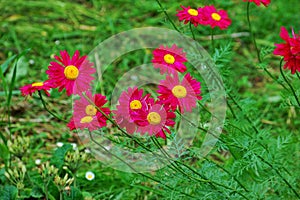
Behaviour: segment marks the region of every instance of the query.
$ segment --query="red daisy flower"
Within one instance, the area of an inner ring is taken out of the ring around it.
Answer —
[[[286,68],[290,69],[292,74],[293,74],[297,71],[300,71],[300,37],[293,32],[293,37],[290,37],[288,31],[283,27],[281,27],[280,37],[285,41],[285,43],[279,44],[275,44],[276,48],[273,53],[275,55],[279,55],[284,57],[284,61],[286,62],[284,65],[285,70]]]
[[[265,6],[269,6],[267,5],[271,3],[271,0],[242,0],[245,2],[253,2],[258,6],[262,5],[261,4],[261,3]]]
[[[197,106],[197,100],[201,100],[203,98],[199,95],[201,94],[200,87],[201,89],[200,84],[197,80],[192,78],[192,77],[188,72],[184,77],[182,81],[183,82],[180,82],[177,74],[176,73],[173,77],[171,76],[167,76],[166,79],[161,81],[159,86],[157,87],[159,88],[157,92],[161,95],[157,97],[159,98],[161,103],[165,104],[166,106],[170,106],[170,108],[174,111],[178,106],[179,108],[181,113],[187,112],[191,112],[193,108]]]
[[[90,82],[94,79],[91,75],[97,71],[93,67],[92,69],[93,64],[86,59],[87,56],[80,57],[79,51],[77,49],[71,59],[69,55],[66,50],[60,52],[61,57],[55,55],[55,59],[59,62],[50,62],[50,66],[46,72],[48,74],[49,80],[53,83],[55,87],[59,87],[59,91],[62,91],[65,87],[68,97],[72,94],[80,94],[85,91],[87,91],[90,87]]]
[[[207,6],[203,7],[204,20],[202,21],[207,21],[207,24],[211,26],[213,28],[217,26],[222,30],[228,28],[228,27],[231,23],[231,19],[229,18],[227,13],[225,10],[221,10],[217,11],[215,7],[213,5],[211,6]]]
[[[166,46],[165,48],[163,45],[153,51],[153,55],[154,57],[152,61],[154,68],[159,68],[161,74],[167,73],[170,74],[176,73],[176,71],[183,73],[187,70],[186,66],[182,63],[187,62],[186,55],[181,48],[178,48],[175,44],[170,48]]]
[[[172,119],[176,117],[175,113],[169,110],[167,110],[164,106],[159,103],[149,104],[149,109],[142,113],[135,113],[133,114],[133,118],[136,124],[139,125],[137,131],[141,133],[142,135],[146,133],[148,133],[150,136],[154,135],[157,137],[162,137],[160,138],[166,139],[166,132],[170,134],[172,134],[171,133],[168,127],[172,127],[176,124],[175,123]]]
[[[179,20],[180,21],[184,21],[184,24],[187,24],[189,22],[193,24],[196,28],[199,24],[201,24],[205,23],[201,20],[203,19],[202,16],[203,15],[202,8],[194,9],[189,6],[187,7],[185,7],[181,5],[182,10],[177,10],[177,12],[176,16],[178,16]]]
[[[50,96],[50,93],[47,91],[50,90],[52,87],[53,89],[53,84],[47,80],[48,81],[42,82],[37,82],[27,85],[24,86],[20,88],[20,90],[23,96],[27,96],[28,95],[32,96],[33,93],[37,91],[43,90],[46,94],[48,96]]]
[[[133,134],[136,130],[137,126],[132,118],[132,114],[135,113],[141,113],[148,109],[148,104],[153,104],[154,100],[150,98],[150,94],[143,96],[143,91],[141,88],[140,90],[136,87],[133,88],[128,88],[128,91],[125,91],[121,93],[119,100],[119,105],[117,105],[117,110],[116,110],[112,112],[116,115],[114,117],[116,121],[121,128],[126,128],[126,130],[129,134]]]
[[[110,109],[106,107],[103,107],[106,102],[107,102],[106,97],[101,95],[102,94],[95,94],[94,96],[89,92],[87,92],[86,95],[88,99],[95,103],[94,104],[93,106],[85,97],[81,96],[80,99],[75,101],[74,106],[74,111],[73,116],[70,121],[67,125],[70,129],[70,130],[87,128],[91,131],[96,130],[107,125],[106,123],[107,119],[105,116],[110,114]],[[104,115],[98,110],[97,110],[95,106],[96,106],[106,115]]]

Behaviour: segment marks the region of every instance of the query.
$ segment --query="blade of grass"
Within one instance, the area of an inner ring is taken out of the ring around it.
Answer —
[[[16,59],[14,63],[13,71],[13,75],[10,83],[9,88],[7,99],[6,105],[8,120],[8,128],[10,132],[11,121],[10,123],[10,117],[11,113],[10,108],[12,96],[16,79],[17,69],[19,59],[29,51],[31,49],[26,49],[18,55],[17,55]],[[11,131],[10,133],[10,140],[11,138]]]

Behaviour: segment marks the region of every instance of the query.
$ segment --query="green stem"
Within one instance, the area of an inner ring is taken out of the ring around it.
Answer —
[[[293,87],[289,82],[286,77],[282,69],[282,65],[283,59],[281,59],[280,64],[280,72],[284,79],[286,83],[287,83],[291,90],[297,102],[299,107],[300,107],[300,102],[295,91]]]
[[[253,40],[253,44],[254,44],[257,55],[257,56],[259,63],[262,63],[262,60],[260,56],[260,52],[258,48],[256,40],[254,30],[253,32],[252,27],[250,19],[250,2],[248,2],[247,7],[247,19],[248,23],[251,36],[252,40]],[[280,84],[283,88],[287,89],[285,85],[280,82],[268,71],[266,67],[263,67],[263,69],[268,75],[270,77],[275,81]]]
[[[259,63],[263,63],[262,62],[260,55],[259,49],[258,49],[256,41],[255,34],[252,29],[252,27],[250,19],[250,2],[248,2],[247,7],[247,19],[249,27],[250,33],[253,41],[253,45],[254,44],[257,55],[257,57],[259,61]]]
[[[294,193],[298,198],[300,198],[299,195],[296,191],[291,185],[281,174],[278,169],[275,168],[272,164],[267,161],[262,157],[261,156],[256,154],[255,152],[254,155],[261,159],[261,160],[275,171],[284,182]],[[225,141],[220,138],[218,138],[220,141],[228,145],[229,145],[233,146],[231,144],[227,144]],[[265,146],[259,143],[263,148],[267,150]],[[290,174],[287,169],[285,169],[284,167],[282,168]],[[200,127],[197,127],[202,130],[207,130]],[[246,149],[246,151],[249,151],[249,149]],[[213,134],[212,134],[213,136],[215,135]],[[239,147],[238,147],[238,148],[242,149]]]
[[[38,93],[44,108],[47,112],[55,118],[61,121],[66,122],[68,122],[66,120],[62,119],[55,114],[51,111],[50,111],[46,105],[46,103],[43,98],[41,92],[42,91],[38,91]]]
[[[300,80],[300,76],[298,72],[296,70],[296,74],[299,80]]]
[[[196,40],[195,35],[192,28],[192,23],[190,21],[189,26],[190,30],[192,34],[193,40]]]
[[[211,32],[211,43],[212,47],[212,51],[213,53],[215,49],[214,38],[214,30],[212,27]]]
[[[44,188],[45,192],[46,200],[49,200],[48,187],[48,186],[50,182],[50,179],[49,176],[47,182],[44,183]]]
[[[258,129],[257,129],[248,116],[244,114],[242,109],[241,107],[233,97],[230,93],[227,94],[233,102],[238,108],[242,113],[248,122],[257,134],[258,133],[259,133]]]
[[[267,161],[262,157],[260,155],[254,154],[265,163],[272,169],[277,173],[277,174],[285,183],[293,192],[297,197],[299,199],[300,199],[300,195],[298,193],[293,187],[283,176],[278,169],[275,168],[272,164]]]
[[[179,191],[175,188],[173,188],[170,186],[163,183],[159,180],[147,175],[137,171],[134,167],[129,164],[124,160],[120,157],[112,153],[99,143],[94,139],[90,131],[89,130],[89,134],[92,141],[99,146],[105,151],[109,154],[116,158],[127,165],[128,167],[136,173],[151,180],[161,184],[165,187],[171,190],[171,191],[175,191],[190,197],[196,199],[196,197],[192,196],[191,195],[184,192]]]
[[[60,200],[63,200],[63,192],[60,190],[59,192]]]
[[[159,0],[156,0],[156,1],[161,9],[164,13],[165,15],[168,19],[173,27],[176,31],[180,32],[180,30],[179,30],[171,19],[170,17],[162,5]]]

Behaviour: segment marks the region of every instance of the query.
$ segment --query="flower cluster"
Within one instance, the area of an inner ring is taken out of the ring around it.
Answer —
[[[193,24],[196,28],[199,25],[207,25],[211,26],[211,28],[219,27],[221,29],[226,29],[231,24],[231,20],[228,16],[227,12],[224,10],[220,10],[218,11],[213,5],[209,6],[205,6],[202,8],[200,7],[196,9],[191,8],[190,6],[186,7],[185,7],[181,5],[182,10],[177,10],[177,15],[180,21],[184,21],[185,25],[189,22]]]
[[[74,107],[74,111],[73,116],[67,125],[71,130],[78,129],[82,129],[86,128],[91,131],[106,126],[107,117],[105,116],[110,114],[110,109],[103,106],[107,102],[106,97],[99,94],[92,95],[90,91],[91,89],[91,83],[94,79],[93,74],[97,71],[93,68],[93,64],[88,60],[86,56],[81,56],[77,49],[71,58],[67,51],[61,51],[59,56],[53,56],[56,60],[55,62],[51,62],[46,73],[49,79],[43,82],[38,82],[21,87],[20,89],[23,96],[31,96],[34,92],[42,90],[49,96],[50,96],[49,90],[57,87],[60,93],[64,88],[68,96],[73,95],[79,95],[81,99],[75,100]]]
[[[264,6],[268,6],[271,2],[271,0],[242,0],[245,2],[253,2],[258,6],[260,6],[262,3]]]
[[[276,48],[273,53],[277,55],[283,56],[283,60],[285,61],[284,67],[286,70],[286,68],[290,69],[293,75],[296,71],[300,72],[300,35],[295,34],[293,29],[292,32],[292,37],[290,37],[288,32],[286,28],[282,27],[281,28],[280,36],[285,42],[286,43],[279,44],[275,44]]]
[[[175,112],[178,108],[180,113],[191,112],[197,105],[197,101],[201,99],[200,93],[200,83],[187,72],[180,82],[178,73],[182,74],[187,71],[187,67],[183,64],[187,61],[186,55],[181,48],[174,44],[170,47],[161,45],[153,51],[153,57],[152,61],[154,68],[160,69],[160,74],[166,74],[166,78],[159,83],[157,92],[158,96],[156,100],[152,98],[149,93],[144,95],[144,91],[135,87],[133,88],[129,88],[120,95],[119,102],[117,109],[112,112],[116,115],[114,117],[119,126],[126,129],[128,133],[132,134],[136,132],[142,134],[148,133],[148,135],[154,135],[157,137],[166,138],[166,133],[171,133],[170,128],[175,125],[174,118],[176,117]]]
[[[74,100],[73,115],[67,125],[70,130],[82,129],[87,129],[90,131],[94,131],[100,128],[107,126],[107,120],[110,119],[112,123],[120,128],[124,128],[128,134],[140,133],[142,135],[147,134],[151,136],[153,135],[157,137],[166,138],[166,133],[171,133],[170,128],[174,126],[175,111],[178,107],[180,113],[191,112],[193,108],[197,106],[197,100],[201,99],[200,92],[200,83],[188,73],[180,81],[178,73],[183,73],[187,71],[185,64],[187,61],[186,55],[181,48],[174,44],[170,47],[162,45],[153,51],[153,67],[160,69],[160,74],[167,74],[166,79],[161,81],[157,89],[158,97],[156,100],[149,94],[144,94],[144,90],[136,87],[129,88],[121,93],[116,110],[111,111],[108,107],[104,107],[107,102],[106,97],[100,94],[92,94],[91,89],[91,82],[94,78],[95,70],[92,63],[87,59],[87,56],[80,56],[79,51],[75,51],[74,55],[70,57],[67,51],[61,51],[59,56],[55,56],[56,62],[50,62],[47,72],[49,79],[43,82],[31,84],[20,88],[24,96],[31,95],[36,91],[43,90],[50,97],[49,89],[57,88],[60,92],[65,89],[68,96],[72,95],[76,95],[81,98]]]

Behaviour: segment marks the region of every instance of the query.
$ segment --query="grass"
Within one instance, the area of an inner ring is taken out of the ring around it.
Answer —
[[[101,42],[115,34],[135,28],[152,26],[172,29],[172,26],[156,1],[137,1],[123,0],[99,1],[93,0],[59,1],[55,0],[47,1],[25,1],[21,0],[9,1],[0,0],[1,13],[0,18],[0,63],[1,67],[0,76],[0,132],[3,142],[10,138],[18,135],[33,136],[29,156],[32,166],[35,159],[40,158],[45,162],[55,152],[56,142],[61,141],[65,143],[76,143],[80,145],[79,150],[85,149],[77,134],[69,131],[65,124],[51,117],[43,108],[38,96],[27,98],[22,97],[18,89],[25,84],[48,79],[45,71],[55,55],[59,54],[59,50],[66,50],[72,53],[77,49],[83,54],[87,54]],[[246,4],[240,0],[223,1],[217,0],[211,1],[207,0],[199,2],[191,1],[180,2],[172,0],[170,1],[161,1],[162,5],[180,31],[192,37],[189,27],[179,22],[175,14],[181,4],[190,5],[195,7],[213,3],[219,8],[227,10],[232,20],[232,25],[228,30],[222,31],[218,29],[215,32],[215,46],[224,47],[229,44],[231,49],[225,56],[225,62],[221,62],[223,66],[218,66],[227,90],[231,90],[233,96],[237,97],[239,105],[243,108],[243,113],[249,117],[258,128],[268,130],[266,134],[271,138],[263,136],[263,142],[278,140],[277,148],[281,148],[280,143],[293,144],[285,153],[287,158],[294,154],[295,159],[286,161],[287,168],[297,170],[294,164],[299,164],[299,148],[296,144],[299,140],[299,108],[290,105],[290,100],[286,100],[291,94],[270,78],[258,64],[255,48],[250,37],[246,16]],[[160,189],[164,187],[139,175],[116,171],[101,164],[95,158],[91,158],[78,172],[78,182],[85,196],[97,199],[145,199],[176,198],[177,193],[170,193],[168,198]],[[280,75],[279,64],[280,58],[272,55],[274,44],[282,42],[279,36],[280,26],[293,27],[297,33],[300,28],[298,20],[300,7],[298,0],[282,1],[277,0],[271,3],[268,9],[262,6],[258,7],[253,4],[250,8],[252,25],[256,34],[258,47],[265,55],[263,59],[265,66],[276,79],[283,81]],[[151,62],[151,54],[144,55],[144,51],[138,51],[123,56],[111,65],[104,76],[102,88],[107,94],[112,90],[116,81],[128,70],[145,62]],[[56,91],[51,91],[51,98],[47,101],[48,107],[60,117],[68,120],[72,114],[72,100]],[[233,152],[239,156],[239,149],[232,149],[225,152],[215,151],[210,158],[214,162],[227,166],[231,166]],[[198,27],[193,29],[196,34],[196,40],[211,53],[210,28]],[[227,114],[230,123],[234,123],[243,128],[247,122],[241,118],[234,120],[232,113],[228,109]],[[88,169],[95,172],[97,181],[87,182],[83,176]],[[199,171],[216,167],[214,164],[201,164],[201,160],[190,163],[196,167],[202,167]],[[299,81],[286,72],[287,80],[299,87]],[[177,180],[165,178],[161,182],[175,181],[170,183],[176,185],[184,184]],[[243,180],[259,178],[252,174],[247,174],[251,177],[243,177]],[[295,184],[299,192],[300,185],[298,177]],[[200,136],[195,141],[201,143]],[[233,109],[237,109],[238,105],[233,105]],[[207,177],[213,177],[207,171]],[[271,177],[269,181],[277,181]],[[167,172],[163,170],[157,174]],[[294,173],[299,175],[299,170]],[[0,167],[4,167],[4,163]]]

